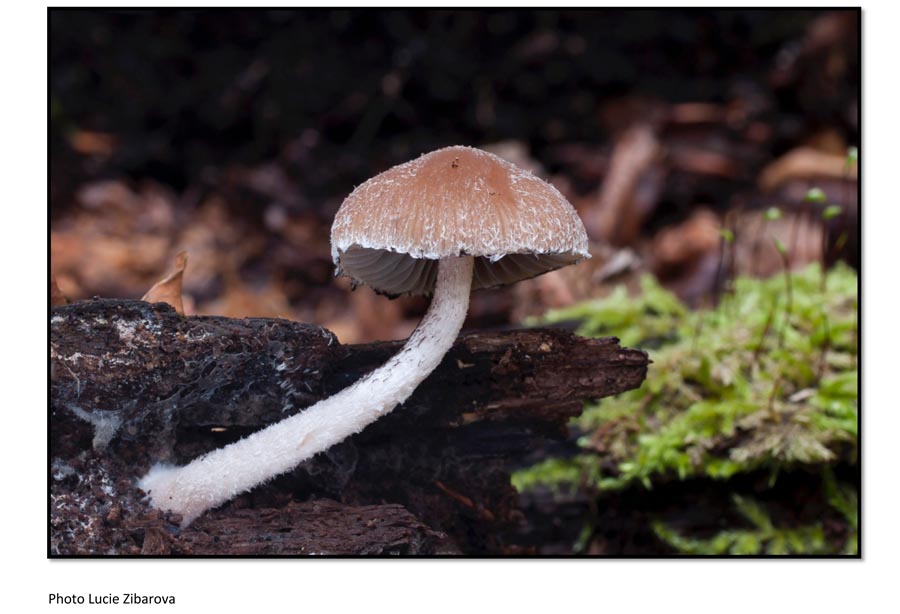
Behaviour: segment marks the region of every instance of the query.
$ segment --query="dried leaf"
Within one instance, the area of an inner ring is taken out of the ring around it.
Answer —
[[[54,275],[50,275],[50,302],[51,306],[65,305],[69,303],[68,299],[59,288]]]
[[[116,145],[116,140],[114,136],[109,134],[82,130],[75,130],[69,137],[69,145],[77,152],[87,155],[93,155],[108,156],[113,153]]]
[[[858,172],[856,167],[848,167],[846,163],[846,156],[827,153],[807,147],[799,147],[787,153],[768,165],[762,172],[759,179],[759,184],[763,191],[770,192],[794,179],[803,180],[809,180],[817,178],[847,179],[856,180]]]
[[[658,168],[662,153],[662,148],[652,128],[646,124],[637,124],[624,132],[616,143],[610,163],[608,173],[602,187],[598,202],[583,218],[588,235],[593,238],[602,239],[617,246],[631,245],[638,236],[642,224],[656,206],[659,185]]]
[[[687,220],[679,224],[666,227],[654,236],[652,243],[657,273],[662,274],[665,269],[673,269],[686,266],[701,259],[708,254],[717,254],[720,247],[720,234],[721,224],[717,215],[707,208],[698,208]]]
[[[184,311],[182,299],[182,285],[183,275],[187,262],[187,252],[181,252],[176,256],[175,261],[176,270],[165,278],[155,284],[142,298],[142,300],[153,303],[160,302],[164,302],[174,307],[179,315],[184,315]]]

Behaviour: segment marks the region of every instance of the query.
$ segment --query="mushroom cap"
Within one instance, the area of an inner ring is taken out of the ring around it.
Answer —
[[[346,274],[358,283],[366,283],[382,294],[431,294],[436,278],[438,258],[468,254],[475,257],[472,290],[512,283],[589,258],[585,228],[571,204],[549,183],[490,153],[470,147],[456,146],[437,150],[383,172],[357,187],[344,201],[337,214],[331,231],[332,257],[339,274]]]

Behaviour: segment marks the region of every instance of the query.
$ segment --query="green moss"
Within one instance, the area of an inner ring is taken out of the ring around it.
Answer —
[[[859,507],[857,490],[851,485],[838,483],[831,472],[826,472],[824,486],[829,505],[839,513],[845,520],[849,529],[847,539],[842,550],[842,554],[856,554],[858,549],[859,519],[858,515]]]
[[[695,539],[683,537],[660,521],[653,523],[654,534],[682,554],[708,555],[751,555],[768,554],[777,555],[800,554],[809,555],[830,553],[831,549],[827,542],[820,524],[789,528],[775,528],[766,510],[756,501],[735,495],[733,499],[735,507],[752,528],[727,530],[721,532],[709,539]]]
[[[516,473],[513,482],[520,491],[540,485],[558,489],[588,486],[602,491],[635,487],[651,488],[655,481],[704,477],[722,481],[742,473],[769,471],[774,478],[782,469],[803,466],[821,467],[836,462],[857,462],[858,388],[857,275],[843,265],[828,271],[824,287],[819,266],[812,265],[791,277],[789,291],[784,274],[765,280],[738,278],[731,293],[714,310],[690,311],[649,276],[643,278],[641,295],[630,298],[622,287],[606,298],[548,313],[539,323],[579,320],[579,333],[588,336],[618,336],[624,345],[649,348],[653,363],[642,388],[586,406],[584,413],[574,421],[582,453],[573,458],[549,460]],[[787,535],[770,538],[771,548],[795,551]],[[735,535],[727,548],[748,549],[750,536]]]
[[[593,463],[582,464],[581,461],[587,460],[584,456],[573,460],[567,459],[550,458],[545,461],[535,465],[525,471],[515,472],[512,477],[512,484],[520,493],[542,485],[546,486],[558,493],[563,490],[567,491],[579,483],[582,476],[590,472]]]

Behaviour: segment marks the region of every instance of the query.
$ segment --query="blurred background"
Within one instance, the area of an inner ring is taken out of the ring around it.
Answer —
[[[93,296],[138,298],[173,266],[174,255],[186,249],[190,259],[184,283],[187,313],[235,316],[278,316],[330,325],[345,343],[404,337],[426,305],[422,300],[383,301],[365,288],[348,296],[348,283],[332,279],[328,232],[336,210],[352,188],[380,171],[439,147],[459,143],[486,148],[551,180],[576,205],[595,244],[591,263],[497,293],[478,293],[469,327],[508,323],[604,291],[605,281],[633,270],[651,270],[688,302],[697,303],[716,286],[721,227],[757,223],[741,217],[777,204],[788,214],[776,223],[788,243],[793,225],[796,266],[821,258],[823,225],[802,198],[814,184],[853,208],[831,225],[851,230],[841,250],[831,249],[828,255],[856,262],[855,177],[842,168],[848,146],[858,143],[859,36],[856,12],[780,11],[234,11],[53,11],[51,17],[51,268],[63,293],[73,299]],[[771,275],[781,264],[769,241],[753,232],[740,234],[737,270]]]
[[[428,304],[421,298],[386,299],[334,277],[329,248],[330,221],[352,188],[381,171],[437,148],[461,143],[487,149],[553,182],[574,204],[589,231],[593,260],[513,286],[475,294],[466,328],[490,328],[552,320],[587,334],[593,311],[559,311],[591,300],[661,291],[678,298],[678,322],[716,308],[728,294],[741,295],[737,279],[767,279],[792,269],[798,277],[761,288],[789,305],[802,302],[808,267],[840,267],[851,302],[846,340],[831,338],[840,314],[813,315],[808,330],[789,307],[785,321],[800,337],[827,330],[801,360],[824,366],[796,376],[780,367],[770,376],[744,375],[760,392],[748,402],[769,411],[820,411],[834,399],[803,405],[835,377],[856,377],[856,277],[859,259],[857,181],[860,75],[858,11],[774,10],[300,10],[134,11],[54,10],[50,14],[50,167],[51,273],[69,301],[93,297],[138,298],[174,268],[176,253],[188,251],[183,293],[186,314],[282,317],[327,326],[346,344],[407,337]],[[747,493],[770,493],[772,474],[800,468],[833,486],[812,486],[803,512],[790,497],[768,511],[803,529],[832,514],[815,539],[787,551],[837,552],[849,549],[853,524],[829,502],[830,493],[856,494],[856,434],[837,430],[814,442],[823,448],[808,456],[761,443],[765,455],[736,458],[733,429],[689,452],[676,478],[731,478],[712,474],[696,454],[725,455],[747,475],[740,504],[726,493],[710,509],[735,508],[732,524],[748,523]],[[563,498],[531,473],[516,484],[532,493],[531,514],[559,518],[560,505],[578,521],[534,533],[547,552],[642,553],[691,550],[671,528],[692,529],[684,517],[660,526],[653,502],[632,500],[628,484],[583,480]],[[668,421],[621,423],[622,417],[651,407],[643,396],[621,414],[574,426],[569,446],[530,460],[545,463],[589,449],[615,479],[628,475],[629,454],[640,452],[638,438]],[[762,303],[751,359],[785,350],[784,336],[764,345],[783,317]],[[616,334],[653,354],[679,335],[598,327],[595,334]],[[643,505],[648,521],[625,537],[615,513]],[[667,484],[669,465],[632,476],[646,486],[651,474]],[[856,395],[841,388],[852,411],[842,428],[856,422]],[[672,499],[695,503],[703,484]],[[751,439],[761,432],[750,422],[736,428]],[[605,489],[621,499],[595,506]],[[719,330],[698,318],[692,331]],[[645,305],[652,315],[664,309],[651,300]],[[789,476],[784,490],[798,490]]]

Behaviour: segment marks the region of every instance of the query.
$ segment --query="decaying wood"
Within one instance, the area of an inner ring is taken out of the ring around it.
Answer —
[[[51,553],[300,554],[314,551],[347,554],[380,553],[492,553],[516,550],[498,537],[520,519],[517,497],[508,480],[512,466],[547,437],[563,434],[567,420],[580,412],[585,399],[612,395],[641,385],[648,361],[645,352],[621,348],[614,339],[586,339],[557,328],[463,334],[440,366],[401,407],[352,438],[215,511],[182,532],[173,531],[174,520],[147,508],[133,482],[155,462],[182,463],[295,413],[349,385],[396,353],[402,342],[344,346],[325,329],[284,320],[178,316],[170,306],[136,301],[96,300],[53,308],[51,316],[51,456],[55,465],[51,482]],[[130,527],[127,541],[107,536],[117,527]],[[394,533],[372,534],[377,526],[389,526]],[[306,527],[286,536],[285,526]],[[78,527],[87,527],[90,538],[79,534]]]
[[[225,507],[208,513],[183,530],[177,530],[171,521],[155,510],[148,510],[136,493],[128,468],[114,458],[83,454],[67,462],[55,459],[52,464],[50,555],[97,555],[192,556],[225,554],[237,556],[355,555],[383,555],[458,554],[457,546],[444,534],[429,528],[399,504],[352,506],[325,499],[303,502],[290,501],[278,507],[258,508]]]
[[[179,539],[165,537],[157,540],[159,551],[148,553],[145,539],[143,553],[209,555],[222,553],[222,544],[227,544],[229,554],[240,556],[271,555],[389,555],[454,554],[459,553],[450,545],[445,545],[446,536],[427,527],[401,505],[392,504],[351,507],[326,499],[305,503],[291,502],[280,508],[235,510],[227,514],[211,513],[180,533]]]

